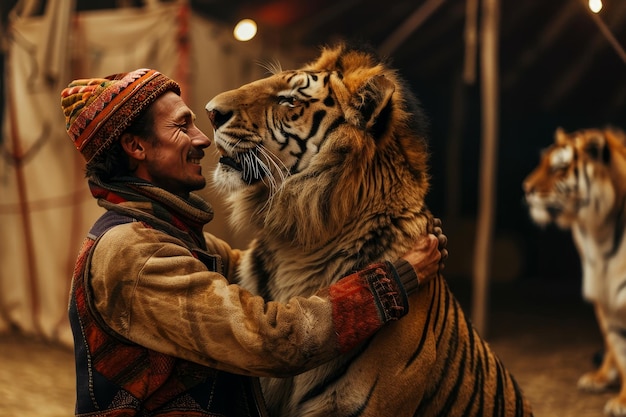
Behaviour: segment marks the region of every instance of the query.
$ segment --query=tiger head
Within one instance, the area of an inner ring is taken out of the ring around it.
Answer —
[[[323,48],[318,59],[297,70],[282,71],[216,96],[205,106],[214,129],[214,140],[221,159],[214,172],[214,184],[224,191],[229,201],[237,208],[230,218],[235,225],[252,222],[258,227],[272,228],[274,232],[294,241],[309,243],[323,239],[343,228],[348,218],[354,216],[367,216],[372,212],[388,211],[394,215],[408,207],[420,211],[428,186],[427,163],[427,146],[424,138],[426,122],[417,102],[396,73],[369,51],[351,48],[342,43],[335,46]]]
[[[604,222],[607,217],[614,213],[625,194],[626,182],[626,154],[624,146],[626,142],[624,134],[616,129],[585,129],[567,133],[561,128],[557,128],[555,135],[555,142],[543,152],[539,164],[523,181],[525,196],[533,221],[539,225],[554,223],[561,228],[567,229],[577,222]]]

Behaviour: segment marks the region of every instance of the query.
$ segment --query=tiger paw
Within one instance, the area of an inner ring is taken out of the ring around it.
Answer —
[[[609,416],[616,417],[626,417],[626,400],[623,396],[619,396],[611,399],[607,402],[604,409],[604,413]]]
[[[590,392],[603,392],[612,388],[619,387],[619,374],[614,370],[608,373],[594,372],[590,372],[586,373],[579,378],[577,386],[580,390]]]

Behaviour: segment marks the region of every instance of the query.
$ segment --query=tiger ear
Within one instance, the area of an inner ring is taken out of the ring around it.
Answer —
[[[555,143],[559,145],[563,145],[566,143],[567,135],[565,131],[562,127],[558,127],[556,130],[555,135]]]
[[[355,106],[361,115],[362,128],[372,132],[376,138],[383,132],[387,126],[388,119],[391,108],[391,98],[395,90],[395,84],[383,75],[378,75],[370,79],[354,96],[358,102]]]
[[[603,134],[599,132],[596,135],[595,131],[590,137],[584,149],[589,156],[595,160],[600,161],[604,164],[608,164],[611,159],[610,150],[606,140]]]

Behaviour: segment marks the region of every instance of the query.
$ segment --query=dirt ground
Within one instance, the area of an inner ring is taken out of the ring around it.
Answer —
[[[486,332],[488,341],[514,375],[532,403],[537,417],[602,417],[604,403],[611,397],[611,393],[599,394],[581,393],[576,388],[576,382],[580,374],[593,368],[593,359],[601,350],[601,341],[591,308],[582,302],[577,294],[559,294],[559,288],[538,288],[533,284],[491,291],[489,327]],[[74,373],[72,353],[66,348],[49,344],[16,334],[0,335],[0,417],[64,417],[73,415],[74,399]]]

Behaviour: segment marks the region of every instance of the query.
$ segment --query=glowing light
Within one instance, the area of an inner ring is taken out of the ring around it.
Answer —
[[[233,33],[236,40],[243,41],[248,41],[252,39],[256,34],[257,30],[257,26],[255,21],[251,19],[244,19],[239,21],[235,27]]]
[[[602,1],[603,0],[590,0],[588,1],[589,9],[594,13],[599,13],[603,6]]]

